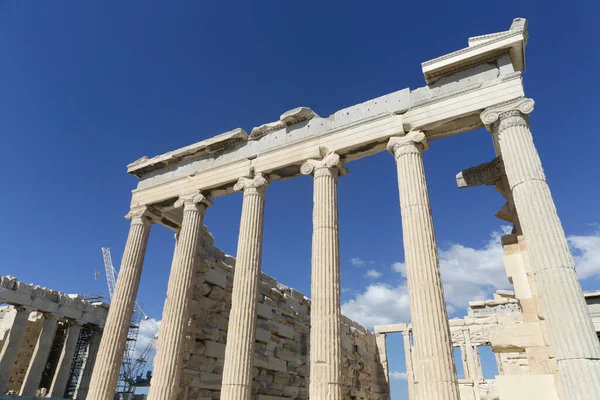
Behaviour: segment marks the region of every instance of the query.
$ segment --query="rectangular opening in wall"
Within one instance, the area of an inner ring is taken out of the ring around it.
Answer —
[[[479,346],[478,348],[481,365],[484,380],[493,380],[498,374],[499,376],[499,371],[495,353],[492,350],[491,346]]]
[[[463,366],[462,357],[462,353],[460,347],[454,347],[453,349],[453,353],[454,361],[458,379],[465,379],[465,372]]]

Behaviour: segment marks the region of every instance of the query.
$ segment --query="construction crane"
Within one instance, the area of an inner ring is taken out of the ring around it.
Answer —
[[[157,337],[159,328],[154,322],[145,312],[136,299],[129,330],[117,387],[118,392],[125,393],[134,393],[136,387],[150,386],[151,371],[146,371],[145,378],[143,374],[149,358],[155,350]],[[116,284],[118,274],[113,265],[110,249],[102,247],[102,251],[110,299],[112,299]],[[152,337],[138,357],[135,357],[135,350],[137,342],[139,330],[142,318],[149,324],[153,333]]]

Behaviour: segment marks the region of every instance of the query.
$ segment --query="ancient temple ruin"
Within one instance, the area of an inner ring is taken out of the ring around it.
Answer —
[[[0,307],[0,399],[6,393],[30,398],[47,395],[54,398],[68,398],[86,399],[92,371],[104,324],[108,313],[108,306],[101,302],[90,302],[78,295],[71,295],[17,281],[13,276],[0,277],[0,304],[7,304]]]
[[[144,157],[129,165],[127,171],[141,179],[132,194],[129,216],[131,225],[119,276],[91,380],[89,396],[95,400],[111,400],[114,393],[149,236],[152,224],[161,224],[176,232],[177,243],[169,280],[149,397],[153,400],[214,398],[229,399],[327,399],[387,399],[389,388],[385,376],[385,359],[380,352],[383,340],[341,316],[337,184],[347,172],[345,164],[388,149],[396,161],[411,317],[411,358],[415,383],[413,398],[424,400],[459,400],[461,391],[453,358],[453,345],[473,346],[469,320],[449,324],[440,276],[438,255],[422,155],[423,151],[443,151],[442,139],[483,127],[490,131],[497,157],[488,164],[465,170],[459,177],[459,186],[493,185],[507,200],[497,215],[513,224],[513,242],[527,247],[518,254],[526,259],[538,302],[516,294],[523,320],[503,329],[522,329],[524,334],[540,333],[534,349],[524,346],[527,360],[535,360],[544,388],[552,388],[564,399],[599,399],[600,391],[600,344],[575,272],[574,263],[528,126],[535,102],[526,97],[522,83],[528,34],[526,21],[518,17],[506,31],[469,38],[467,47],[421,64],[426,85],[416,89],[404,89],[340,110],[324,119],[307,106],[283,113],[278,120],[253,129],[249,136],[242,127],[152,158]],[[295,291],[278,285],[260,272],[265,197],[272,182],[304,175],[314,178],[314,194],[311,303]],[[243,195],[240,232],[235,266],[207,251],[202,219],[214,201],[239,190]],[[358,358],[357,367],[348,377],[349,365]],[[475,395],[484,398],[479,384]]]

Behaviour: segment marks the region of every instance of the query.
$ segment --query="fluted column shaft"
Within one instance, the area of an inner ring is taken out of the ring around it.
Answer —
[[[264,218],[265,190],[269,182],[259,173],[253,178],[241,178],[233,188],[237,191],[243,190],[243,203],[232,295],[232,306],[229,318],[221,394],[221,400],[250,400],[253,374],[254,348],[256,332],[256,323],[257,305],[259,290]]]
[[[40,333],[31,359],[20,390],[20,396],[35,396],[41,380],[51,349],[57,327],[57,318],[52,314],[44,314],[44,322]]]
[[[408,400],[416,400],[415,379],[413,369],[413,351],[411,341],[411,333],[410,329],[405,331],[402,331],[404,347],[405,355],[406,374],[408,390]]]
[[[427,143],[423,132],[410,132],[404,136],[391,138],[387,147],[395,157],[397,165],[405,259],[414,342],[414,360],[418,379],[417,394],[421,400],[458,400],[459,396],[449,325],[440,273],[438,253],[424,168],[422,153]]]
[[[575,270],[574,260],[569,250],[568,243],[547,183],[540,158],[534,144],[526,116],[533,111],[533,99],[523,99],[517,102],[493,109],[486,110],[481,117],[483,121],[493,132],[499,145],[522,230],[527,242],[527,248],[551,342],[558,365],[558,369],[565,399],[587,400],[600,399],[600,346]]]
[[[68,381],[75,352],[77,348],[78,340],[81,328],[81,324],[74,322],[68,328],[67,334],[56,369],[49,392],[49,397],[63,397],[65,392]]]
[[[17,311],[14,318],[11,328],[5,341],[0,353],[0,396],[5,393],[7,384],[10,378],[11,371],[15,363],[23,336],[31,310],[23,307],[14,307]]]
[[[131,219],[131,224],[114,293],[111,302],[90,384],[88,398],[96,400],[112,400],[115,392],[125,349],[126,342],[138,289],[148,240],[151,226],[151,221],[145,208],[131,211],[127,217]]]
[[[313,211],[312,264],[311,291],[310,370],[309,399],[330,400],[341,400],[341,366],[342,362],[341,349],[340,269],[337,193],[337,180],[339,175],[345,172],[337,154],[331,153],[321,160],[308,160],[301,167],[302,174],[312,174],[314,178]]]
[[[154,370],[148,400],[174,400],[180,389],[180,383],[183,366],[183,352],[189,317],[189,309],[194,281],[194,273],[197,265],[204,213],[207,207],[212,203],[202,194],[197,193],[189,196],[183,196],[175,203],[176,207],[184,207],[182,224],[177,242],[175,254],[168,283],[167,298],[165,302],[158,338],[156,358],[154,364]]]

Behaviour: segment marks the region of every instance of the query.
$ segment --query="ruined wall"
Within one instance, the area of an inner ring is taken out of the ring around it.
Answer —
[[[280,284],[264,273],[261,279],[255,354],[253,392],[259,400],[294,399],[308,399],[309,365],[309,348],[310,301],[302,293]],[[186,346],[184,372],[182,378],[180,399],[219,399],[232,290],[235,260],[214,247],[212,237],[207,233],[204,237],[200,263],[197,274]],[[343,322],[343,358],[344,399],[385,399],[390,396],[376,347],[375,336],[365,328],[345,318]]]

